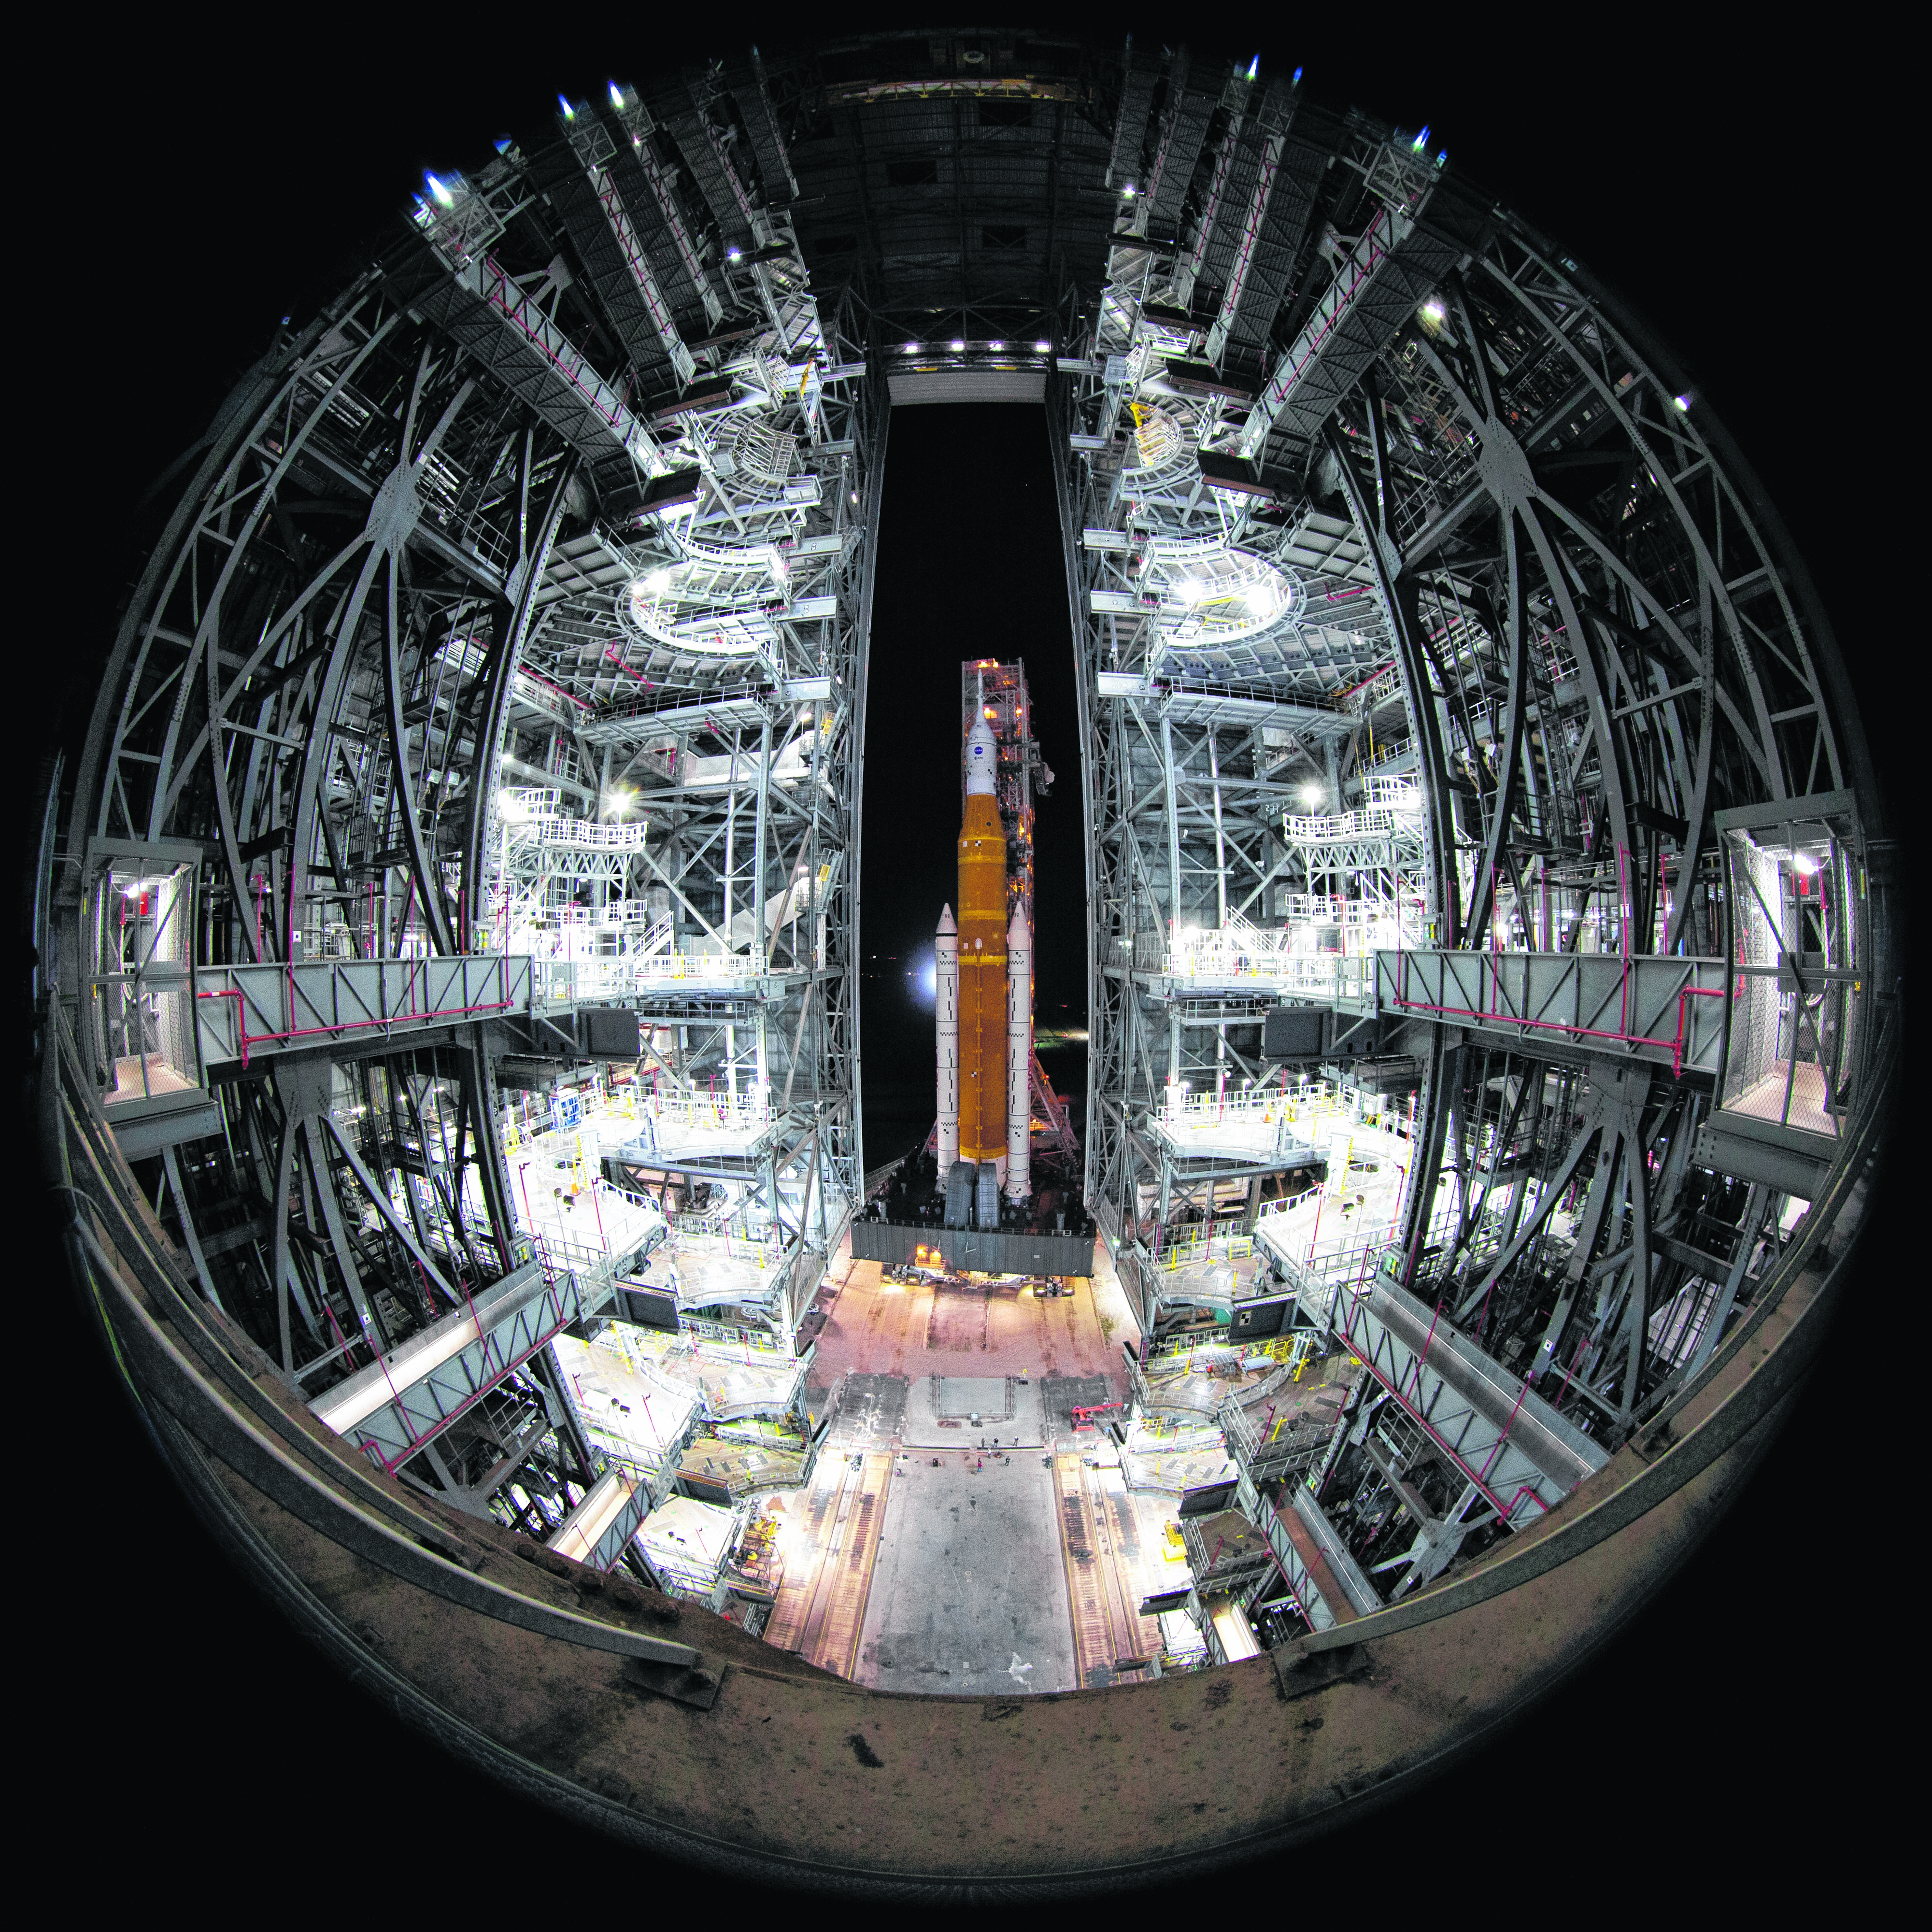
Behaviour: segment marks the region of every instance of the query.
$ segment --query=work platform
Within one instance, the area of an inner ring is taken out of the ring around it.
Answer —
[[[670,1216],[642,1189],[614,1185],[600,1170],[609,1165],[622,1174],[638,1172],[626,1163],[639,1109],[609,1108],[573,1115],[573,1126],[518,1136],[508,1157],[513,1208],[520,1226],[550,1244],[562,1241],[600,1252],[613,1280],[621,1286],[626,1318],[669,1328],[710,1311],[722,1322],[748,1324],[788,1342],[825,1265],[823,1251],[769,1216],[748,1232],[736,1225],[749,1219],[744,1196],[760,1188],[770,1198],[770,1165],[703,1168],[736,1191],[716,1210]],[[659,1165],[650,1172],[691,1175],[692,1166]],[[798,1189],[791,1188],[789,1206],[799,1213]],[[788,1185],[781,1180],[777,1193],[785,1201]]]
[[[676,1469],[676,1479],[685,1493],[715,1503],[730,1504],[771,1492],[797,1490],[809,1473],[812,1460],[809,1444],[800,1441],[791,1446],[733,1433],[728,1429],[696,1437],[684,1450]]]
[[[1192,1498],[1196,1509],[1214,1506],[1216,1498],[1230,1489],[1239,1474],[1228,1456],[1211,1407],[1184,1408],[1178,1404],[1150,1410],[1143,1398],[1137,1413],[1132,1414],[1115,1432],[1120,1466],[1128,1486],[1169,1495],[1181,1504]],[[1224,1382],[1212,1393],[1217,1401],[1225,1398],[1228,1384]],[[1133,1394],[1140,1396],[1143,1385],[1137,1378],[1130,1378]]]
[[[586,1003],[620,1003],[652,1017],[662,1009],[692,1003],[742,1002],[748,1005],[782,1004],[813,976],[808,968],[771,970],[755,957],[736,953],[668,952],[639,960],[594,952],[577,956],[560,951],[553,956],[532,953],[536,1010],[554,1013]],[[527,945],[535,935],[521,928],[518,936]],[[591,926],[582,929],[594,936],[600,928]]]
[[[776,1240],[760,1242],[729,1233],[680,1230],[675,1238],[676,1301],[680,1311],[733,1307],[760,1312],[790,1332],[795,1308],[802,1306],[824,1270],[824,1256],[814,1249],[782,1246]]]
[[[561,1254],[568,1254],[614,1276],[632,1273],[665,1244],[670,1232],[666,1217],[654,1201],[613,1186],[593,1173],[580,1178],[574,1165],[558,1158],[559,1148],[540,1142],[526,1145],[509,1159],[512,1206],[520,1228]]]
[[[1346,1355],[1282,1367],[1275,1375],[1226,1397],[1216,1412],[1228,1453],[1240,1475],[1253,1488],[1304,1474],[1330,1442],[1354,1378]]]
[[[1833,1130],[1838,1124],[1817,1097],[1824,1086],[1816,1068],[1799,1067],[1798,1075],[1813,1074],[1814,1082],[1792,1081],[1792,1124],[1783,1123],[1775,1116],[1788,1091],[1786,1078],[1775,1073],[1745,1094],[1744,1105],[1719,1108],[1700,1126],[1693,1155],[1698,1164],[1808,1202],[1821,1194],[1837,1150],[1838,1133],[1796,1123],[1819,1117]]]
[[[1152,998],[1165,1002],[1258,1000],[1319,1003],[1354,1015],[1375,1011],[1375,963],[1372,957],[1322,952],[1284,953],[1237,964],[1224,952],[1203,958],[1182,956],[1134,970],[1133,976]]]
[[[636,1532],[636,1540],[656,1575],[668,1592],[707,1601],[717,1588],[722,1570],[744,1526],[745,1513],[738,1508],[716,1505],[679,1495],[658,1504],[643,1520]]]
[[[623,1338],[628,1358],[653,1377],[684,1391],[698,1402],[706,1418],[723,1422],[757,1415],[784,1415],[801,1409],[812,1351],[795,1357],[774,1348],[754,1348],[688,1332],[676,1335],[631,1327]]]
[[[1226,1592],[1253,1580],[1273,1568],[1274,1559],[1267,1535],[1238,1509],[1222,1509],[1183,1517],[1180,1522],[1195,1588],[1200,1592]]]
[[[632,1331],[620,1324],[609,1324],[589,1343],[568,1334],[559,1335],[552,1344],[555,1358],[581,1426],[592,1446],[614,1464],[649,1480],[660,1497],[669,1494],[677,1461],[705,1407],[702,1392],[660,1372],[651,1352],[632,1339]]]
[[[1231,1322],[1237,1302],[1252,1298],[1263,1286],[1266,1280],[1264,1257],[1257,1256],[1252,1237],[1233,1232],[1200,1233],[1162,1249],[1154,1276],[1156,1294],[1162,1308],[1191,1308],[1210,1312],[1224,1325]]]
[[[597,1120],[601,1148],[605,1156],[623,1163],[652,1168],[705,1164],[723,1160],[754,1161],[773,1144],[779,1126],[764,1096],[751,1101],[730,1096],[680,1094],[650,1097],[637,1103],[628,1114],[608,1114]]]
[[[1321,1157],[1316,1145],[1298,1133],[1291,1112],[1280,1094],[1172,1094],[1148,1123],[1149,1134],[1176,1160],[1206,1160],[1258,1163],[1276,1168],[1310,1166]]]
[[[214,1096],[172,1066],[160,1053],[123,1057],[114,1061],[114,1083],[100,1094],[103,1112],[124,1156],[131,1162],[222,1131],[222,1115]]]

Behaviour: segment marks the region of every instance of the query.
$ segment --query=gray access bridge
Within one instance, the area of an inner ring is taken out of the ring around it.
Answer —
[[[525,956],[483,954],[197,966],[193,976],[197,1042],[202,1068],[208,1072],[230,1064],[244,1068],[270,1055],[320,1046],[374,1050],[450,1024],[529,1015],[532,1010],[532,962]]]
[[[1527,1379],[1512,1375],[1449,1321],[1385,1276],[1378,1275],[1364,1294],[1340,1295],[1334,1316],[1336,1334],[1369,1373],[1505,1524],[1519,1528],[1545,1514],[1609,1460],[1606,1450],[1532,1390]]]
[[[1366,1452],[1418,1525],[1426,1546],[1405,1588],[1433,1576],[1450,1560],[1471,1529],[1494,1519],[1518,1528],[1540,1516],[1609,1460],[1606,1451],[1441,1316],[1385,1276],[1377,1276],[1360,1294],[1343,1289],[1330,1315],[1336,1336],[1365,1366],[1372,1384],[1406,1415],[1462,1479],[1462,1501],[1442,1519],[1430,1510],[1372,1433],[1363,1434]],[[1287,1493],[1286,1508],[1268,1513],[1264,1526],[1288,1585],[1318,1630],[1380,1606],[1381,1598],[1353,1561],[1310,1489],[1297,1477]],[[1232,1406],[1222,1414],[1227,1444],[1250,1497],[1306,1456],[1305,1442],[1274,1443],[1264,1438],[1250,1418]]]
[[[1448,950],[1378,951],[1375,956],[1375,1012],[1472,1029],[1540,1053],[1565,1046],[1607,1058],[1637,1060],[1670,1068],[1674,1078],[1689,1072],[1714,1078],[1721,1060],[1725,1028],[1724,964],[1721,959],[1658,955],[1620,956],[1548,951],[1490,952]]]
[[[310,1405],[319,1420],[359,1448],[386,1472],[392,1474],[476,1406],[562,1330],[602,1309],[613,1298],[609,1262],[587,1251],[564,1255],[540,1240],[536,1253],[483,1292],[326,1393]]]
[[[1380,1599],[1309,1489],[1298,1484],[1291,1489],[1283,1504],[1266,1510],[1263,1525],[1270,1548],[1289,1588],[1314,1630],[1329,1630],[1380,1607]]]

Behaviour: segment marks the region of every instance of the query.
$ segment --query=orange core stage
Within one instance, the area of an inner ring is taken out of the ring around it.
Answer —
[[[958,975],[959,1158],[970,1161],[1004,1160],[1007,1151],[1008,922],[1006,910],[1006,843],[997,800],[989,792],[969,791],[958,846]]]

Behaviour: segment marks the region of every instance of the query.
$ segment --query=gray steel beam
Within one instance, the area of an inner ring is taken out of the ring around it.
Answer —
[[[196,1016],[203,1065],[242,1067],[282,1053],[347,1045],[367,1051],[367,1041],[404,1041],[444,1032],[453,1024],[472,1024],[529,1014],[532,1004],[531,962],[526,957],[482,955],[364,960],[310,960],[289,966],[202,966],[197,970]]]
[[[362,1370],[315,1400],[311,1406],[320,1421],[356,1444],[386,1472],[392,1473],[420,1453],[562,1330],[608,1304],[611,1295],[609,1280],[561,1269],[551,1274],[533,1259]]]
[[[1714,1078],[1719,1070],[1726,1027],[1724,962],[1640,954],[1627,960],[1604,954],[1417,950],[1376,954],[1375,1011],[1499,1036],[1532,1053],[1568,1051],[1595,1058],[1622,1058],[1670,1069],[1673,1078],[1690,1072]]]
[[[1298,1483],[1291,1488],[1285,1504],[1268,1509],[1263,1523],[1270,1550],[1289,1588],[1312,1630],[1330,1630],[1381,1606],[1381,1600],[1305,1485]]]
[[[1476,1486],[1504,1524],[1520,1528],[1545,1514],[1608,1459],[1608,1453],[1462,1334],[1448,1318],[1379,1275],[1364,1296],[1345,1292],[1340,1296],[1334,1326],[1352,1354],[1468,1481]]]

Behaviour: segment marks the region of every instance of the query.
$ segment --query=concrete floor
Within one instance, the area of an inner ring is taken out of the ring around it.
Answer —
[[[1069,1534],[1054,1456],[1093,1449],[1096,1433],[1072,1430],[1072,1409],[1124,1399],[1120,1346],[1138,1340],[1112,1272],[1077,1282],[1072,1296],[1039,1298],[1015,1283],[956,1287],[886,1282],[878,1263],[839,1261],[818,1301],[826,1312],[806,1396],[814,1417],[832,1415],[813,1490],[788,1514],[785,1589],[767,1638],[872,1685],[932,1695],[1065,1690],[1134,1645],[1096,1636],[1089,1659],[1077,1654],[1070,1576]],[[940,1426],[961,1390],[935,1390],[933,1378],[984,1392],[1010,1380],[1013,1414],[975,1428]],[[1126,1560],[1135,1538],[1102,1531],[1098,1509],[1076,1538],[1090,1567]],[[875,1558],[862,1586],[850,1566],[870,1556],[860,1523],[868,1496],[880,1504]],[[1093,1584],[1110,1607],[1138,1593],[1138,1575],[1110,1582],[1096,1573]]]
[[[829,1388],[845,1373],[887,1373],[906,1376],[1102,1376],[1124,1387],[1120,1347],[1138,1338],[1126,1318],[1124,1296],[1110,1274],[1076,1280],[1072,1296],[1040,1299],[1016,1285],[968,1289],[885,1282],[879,1263],[861,1261],[840,1265],[818,1298],[828,1317],[819,1335],[812,1380]]]
[[[901,1462],[891,1489],[860,1650],[858,1681],[884,1690],[956,1695],[1054,1691],[1076,1688],[1078,1682],[1051,1458],[1035,1450],[1006,1457],[990,1452],[909,1454]]]
[[[1136,1670],[1162,1648],[1157,1618],[1139,1615],[1140,1604],[1150,1594],[1187,1584],[1186,1567],[1166,1562],[1162,1533],[1175,1498],[1127,1489],[1118,1456],[1108,1448],[1091,1453],[1061,1452],[1053,1459],[1059,1494],[1060,1532],[1075,1630],[1077,1682],[1084,1687],[1103,1686]]]
[[[908,1388],[900,1441],[908,1448],[962,1450],[968,1448],[1007,1450],[1044,1448],[1046,1441],[1040,1382],[1012,1378],[958,1379],[941,1377],[937,1391],[931,1375],[912,1380]],[[980,1418],[976,1425],[970,1418],[976,1411]]]

